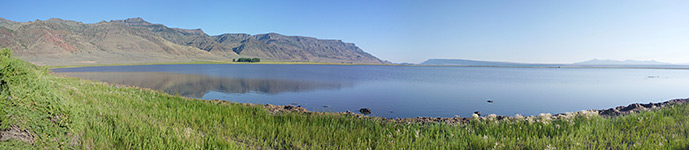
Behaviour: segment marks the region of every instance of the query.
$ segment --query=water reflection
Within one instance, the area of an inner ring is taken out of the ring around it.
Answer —
[[[194,74],[182,74],[162,72],[60,72],[60,74],[64,74],[68,76],[91,80],[101,81],[111,83],[135,86],[159,90],[172,94],[179,94],[183,96],[199,98],[210,91],[226,93],[249,93],[253,92],[263,94],[276,94],[286,92],[301,92],[319,90],[337,90],[347,87],[351,87],[352,83],[314,81],[289,80],[273,79],[257,79],[235,78],[217,77]]]
[[[410,118],[421,116],[438,117],[471,116],[476,110],[486,114],[509,115],[519,114],[526,115],[537,115],[541,113],[556,113],[595,109],[601,109],[634,103],[658,102],[676,98],[686,98],[689,85],[689,70],[639,69],[569,69],[547,68],[505,68],[483,67],[415,67],[393,66],[343,65],[271,65],[201,64],[199,65],[162,65],[90,67],[56,69],[52,71],[81,78],[142,87],[160,90],[168,93],[204,99],[220,99],[241,103],[286,105],[294,103],[312,111],[358,112],[362,108],[370,108],[372,116]]]

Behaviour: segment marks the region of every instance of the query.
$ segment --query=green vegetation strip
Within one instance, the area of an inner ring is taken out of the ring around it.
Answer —
[[[393,123],[375,119],[366,119],[351,115],[341,115],[330,113],[304,113],[292,112],[273,114],[260,105],[249,105],[230,103],[219,103],[170,95],[158,91],[50,75],[49,70],[10,57],[9,50],[5,49],[0,54],[0,78],[1,82],[0,103],[0,149],[213,149],[423,149],[685,149],[689,148],[689,105],[683,104],[652,111],[611,118],[605,118],[594,115],[582,115],[567,119],[527,121],[522,120],[484,121],[474,120],[466,124],[445,124],[441,123],[413,124]]]

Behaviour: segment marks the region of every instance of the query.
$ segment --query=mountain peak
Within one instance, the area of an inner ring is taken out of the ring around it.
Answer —
[[[4,18],[0,17],[0,27],[3,27],[12,25],[18,23],[10,20],[8,20]]]
[[[49,18],[49,19],[45,21],[65,21],[63,19],[57,18]]]
[[[269,33],[261,34],[257,34],[256,36],[258,40],[264,40],[277,39],[282,37],[286,37],[285,36],[277,33],[271,32]]]
[[[195,29],[187,29],[175,28],[171,28],[173,29],[183,33],[183,34],[192,35],[205,35],[205,33],[201,28]]]
[[[137,18],[128,18],[123,21],[126,22],[139,22],[141,23],[146,22],[143,18],[139,17],[135,17]]]
[[[141,17],[137,17],[135,18],[128,18],[124,20],[111,20],[111,22],[116,22],[131,26],[151,25],[153,24],[151,23],[146,21],[142,18]]]

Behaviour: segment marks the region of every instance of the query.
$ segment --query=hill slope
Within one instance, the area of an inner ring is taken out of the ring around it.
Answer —
[[[57,19],[53,18],[45,21],[16,22],[0,18],[0,45],[14,49],[15,55],[24,60],[41,65],[68,65],[91,64],[136,63],[171,62],[177,62],[207,60],[227,60],[243,57],[256,57],[272,61],[330,62],[337,63],[385,63],[379,59],[365,52],[353,44],[335,40],[325,40],[307,37],[295,36],[287,36],[274,33],[253,35],[243,34],[225,34],[214,36],[209,36],[200,29],[186,29],[170,28],[164,25],[150,23],[140,18],[134,18],[89,24],[73,21]]]

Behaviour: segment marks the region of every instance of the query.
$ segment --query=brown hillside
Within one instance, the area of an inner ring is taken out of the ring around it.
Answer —
[[[45,21],[16,22],[0,18],[0,44],[13,50],[15,55],[24,60],[41,65],[68,65],[91,64],[136,63],[197,61],[208,60],[227,60],[243,57],[258,57],[264,60],[281,61],[354,63],[385,63],[379,59],[365,52],[351,43],[345,43],[339,40],[327,40],[298,36],[287,36],[273,33],[253,35],[245,34],[225,34],[214,36],[209,36],[200,29],[186,29],[170,28],[161,24],[150,23],[140,18],[134,18],[87,24],[79,22],[52,18]]]

